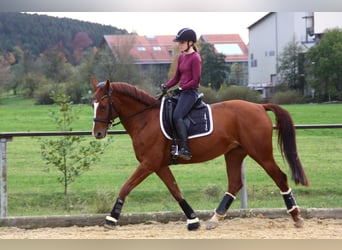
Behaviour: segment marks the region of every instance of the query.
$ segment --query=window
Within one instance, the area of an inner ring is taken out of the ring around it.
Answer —
[[[153,46],[153,50],[156,51],[161,51],[161,47],[159,46]]]
[[[146,51],[146,48],[142,46],[138,46],[137,49],[139,51]]]
[[[214,44],[215,49],[219,52],[217,53],[221,53],[225,55],[243,55],[243,52],[238,44]]]

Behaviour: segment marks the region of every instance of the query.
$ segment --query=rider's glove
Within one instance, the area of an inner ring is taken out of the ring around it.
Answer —
[[[167,93],[168,88],[163,84],[161,86],[163,96],[164,95]]]
[[[177,88],[172,91],[172,95],[174,96],[179,95],[182,89],[180,87],[178,88]]]

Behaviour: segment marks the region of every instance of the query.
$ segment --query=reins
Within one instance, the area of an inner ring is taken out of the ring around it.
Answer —
[[[105,123],[113,127],[114,127],[125,122],[138,115],[145,112],[146,111],[153,108],[155,106],[160,102],[161,97],[158,98],[156,102],[148,106],[143,109],[132,114],[122,119],[115,123],[112,122],[115,120],[111,119],[112,115],[112,114],[113,107],[118,116],[119,117],[120,117],[120,113],[118,109],[112,99],[112,90],[110,87],[109,92],[100,98],[103,99],[107,97],[109,98],[109,109],[108,116],[107,120],[104,119],[94,118],[94,122],[98,122]]]
[[[111,124],[112,127],[116,126],[124,122],[125,122],[130,119],[133,118],[133,117],[145,112],[146,111],[150,109],[151,109],[158,104],[158,101],[156,102],[155,103],[148,106],[143,109],[132,114],[124,118],[119,120],[118,122]]]

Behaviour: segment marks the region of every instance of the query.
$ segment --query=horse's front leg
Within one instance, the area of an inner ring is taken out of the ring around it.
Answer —
[[[242,185],[241,172],[241,165],[243,160],[246,155],[245,151],[239,148],[236,148],[226,154],[225,155],[226,169],[228,180],[228,189],[218,206],[215,210],[214,214],[209,221],[206,228],[210,230],[215,228],[220,224],[218,223],[224,219],[229,208],[235,199],[236,195],[241,188],[243,184]]]
[[[197,216],[191,207],[183,197],[174,177],[169,167],[167,166],[159,169],[156,173],[164,183],[165,184],[172,195],[178,202],[180,206],[185,214],[187,218],[187,226],[188,230],[197,230],[200,226],[199,218]]]
[[[153,172],[146,168],[141,164],[135,171],[132,175],[126,182],[123,186],[120,191],[117,199],[110,214],[110,216],[106,216],[105,221],[105,227],[111,229],[115,228],[118,224],[118,222],[121,212],[125,199],[131,191],[147,177]]]

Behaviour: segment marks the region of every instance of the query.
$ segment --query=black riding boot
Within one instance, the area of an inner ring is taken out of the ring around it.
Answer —
[[[179,152],[179,156],[184,159],[186,160],[190,160],[192,156],[189,150],[188,141],[188,136],[186,127],[183,120],[178,120],[176,126],[178,136],[181,141],[182,146]]]

